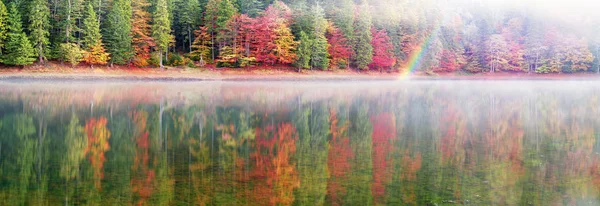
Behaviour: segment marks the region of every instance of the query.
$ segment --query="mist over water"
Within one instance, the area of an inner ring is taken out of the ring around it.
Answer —
[[[437,81],[310,82],[264,82],[135,83],[119,82],[77,83],[35,82],[0,82],[0,205],[132,205],[373,205],[377,204],[400,205],[596,205],[600,180],[599,102],[600,86],[594,81]]]

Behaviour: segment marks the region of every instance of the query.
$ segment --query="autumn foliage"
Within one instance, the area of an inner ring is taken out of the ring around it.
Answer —
[[[104,163],[106,160],[105,156],[105,152],[110,149],[109,140],[111,134],[109,130],[106,128],[107,120],[105,117],[101,117],[97,118],[92,118],[88,120],[85,126],[85,131],[87,132],[88,142],[88,147],[86,148],[86,152],[92,168],[94,176],[95,185],[99,190],[101,187],[101,181],[104,177],[104,170],[103,172]]]
[[[369,68],[373,69],[377,69],[381,71],[385,69],[390,69],[395,63],[396,59],[393,53],[393,46],[388,35],[387,34],[385,29],[377,31],[374,27],[371,31],[373,35],[372,41],[371,43],[373,47],[373,61],[369,64]]]

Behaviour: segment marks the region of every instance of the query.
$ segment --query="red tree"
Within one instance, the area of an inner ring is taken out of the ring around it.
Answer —
[[[254,32],[254,37],[252,46],[249,48],[258,61],[267,64],[272,64],[276,63],[278,58],[273,52],[277,47],[275,41],[279,35],[274,31],[282,24],[288,24],[291,17],[291,10],[282,2],[278,1],[267,8],[262,16],[257,19],[255,24],[251,28]]]
[[[331,62],[332,67],[337,67],[341,68],[346,67],[349,62],[350,55],[353,53],[349,45],[347,40],[344,36],[340,29],[330,24],[326,36],[329,44],[328,53],[330,54]]]
[[[453,72],[459,69],[460,69],[461,65],[457,56],[453,51],[449,50],[443,50],[440,62],[440,66],[433,71],[440,72]]]
[[[384,29],[378,31],[373,28],[372,31],[373,37],[371,43],[373,47],[373,60],[371,64],[369,64],[369,68],[374,69],[379,69],[381,72],[384,68],[388,68],[388,69],[394,65],[396,60],[393,53],[393,46],[391,42],[389,37]]]

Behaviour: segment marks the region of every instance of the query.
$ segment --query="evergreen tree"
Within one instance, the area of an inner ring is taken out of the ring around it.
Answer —
[[[366,1],[363,1],[359,8],[357,18],[354,24],[354,43],[353,43],[355,55],[353,57],[355,66],[359,69],[368,69],[368,65],[371,63],[373,55],[373,48],[371,44],[372,38],[371,29],[372,25],[370,12],[369,11],[369,7]]]
[[[31,56],[35,56],[34,50],[29,40],[24,32],[23,32],[21,20],[21,16],[18,11],[15,2],[9,4],[8,23],[8,33],[4,52],[2,56],[2,63],[9,65],[17,65],[21,66],[31,64],[36,60]]]
[[[0,1],[0,55],[2,54],[3,48],[7,34],[8,27],[7,20],[7,16],[8,12],[6,7],[2,1]],[[1,62],[1,57],[0,60]]]
[[[132,62],[137,66],[143,67],[149,65],[148,61],[150,57],[150,47],[154,47],[155,45],[153,38],[151,36],[151,27],[149,23],[151,20],[151,14],[147,10],[150,5],[146,0],[132,0],[132,7],[132,45],[135,52],[135,56]]]
[[[154,23],[152,29],[152,35],[156,43],[157,50],[159,51],[159,64],[161,68],[164,68],[162,54],[167,48],[169,43],[170,37],[170,31],[171,33],[170,26],[169,15],[166,0],[157,0],[155,13],[154,14]]]
[[[191,52],[192,41],[194,40],[193,33],[194,29],[198,27],[197,20],[200,16],[199,12],[199,4],[198,0],[178,0],[174,3],[175,5],[175,9],[173,12],[173,18],[175,21],[173,26],[173,30],[176,35],[176,40],[181,43],[181,48],[185,49],[187,46],[187,51]]]
[[[296,53],[297,57],[295,64],[298,69],[298,73],[302,69],[306,69],[310,68],[310,59],[312,43],[308,36],[309,35],[304,34],[306,33],[302,31],[300,33],[300,42]]]
[[[220,0],[217,11],[216,23],[215,23],[217,31],[217,40],[219,44],[219,48],[223,47],[231,38],[229,34],[230,29],[228,25],[229,22],[237,11],[236,10],[236,9],[233,5],[230,0]]]
[[[104,36],[108,51],[111,55],[111,63],[121,64],[125,64],[129,62],[133,53],[131,31],[131,18],[132,14],[131,5],[131,1],[127,0],[113,0],[112,6],[107,15],[105,23],[106,24],[104,32]]]
[[[86,54],[84,55],[84,59],[87,63],[91,65],[96,64],[106,64],[109,59],[109,55],[106,53],[102,43],[102,37],[100,31],[100,27],[98,22],[97,17],[92,5],[88,4],[86,15],[83,24],[83,41],[85,45],[86,49]]]
[[[354,33],[353,27],[354,15],[354,5],[353,0],[337,0],[337,5],[338,5],[334,13],[333,21],[336,26],[341,30],[347,39],[351,39],[353,37]]]
[[[204,22],[204,26],[206,26],[211,39],[211,45],[213,45],[211,49],[212,58],[212,62],[214,62],[215,58],[216,55],[214,50],[215,42],[215,38],[217,31],[217,27],[216,23],[218,7],[220,1],[218,0],[208,0],[205,9]]]
[[[327,38],[326,40],[325,34],[327,27],[327,21],[325,18],[324,10],[317,4],[311,8],[310,14],[313,18],[312,26],[313,28],[314,39],[311,45],[311,68],[315,67],[323,70],[329,68],[328,47]]]
[[[30,11],[30,17],[29,19],[30,23],[29,27],[31,40],[34,46],[40,63],[43,63],[44,59],[45,59],[49,43],[49,38],[48,40],[49,32],[49,18],[50,12],[46,0],[35,0],[31,2]]]

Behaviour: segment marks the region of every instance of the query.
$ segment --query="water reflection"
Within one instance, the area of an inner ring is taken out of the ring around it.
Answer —
[[[598,86],[593,82],[504,82],[427,82],[249,83],[182,83],[174,84],[146,83],[142,84],[110,83],[73,84],[4,82],[0,87],[0,205],[303,205],[430,205],[434,204],[491,205],[597,205],[600,183],[599,129]]]

